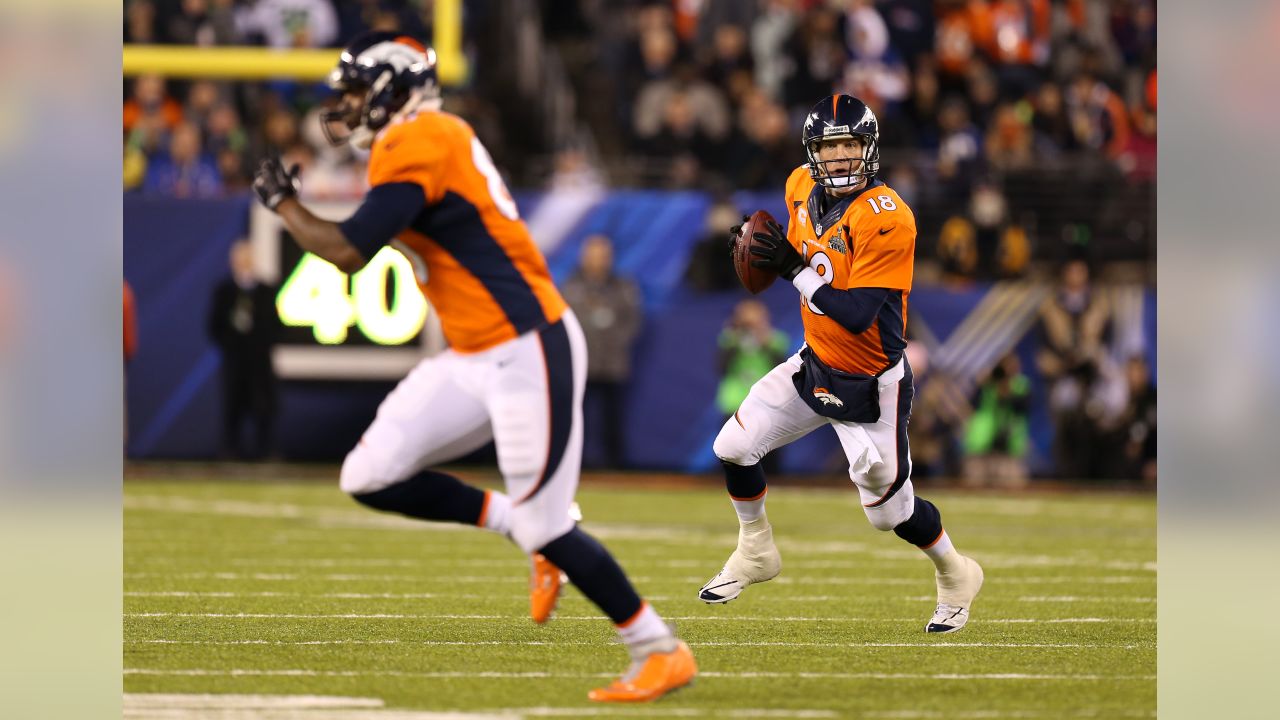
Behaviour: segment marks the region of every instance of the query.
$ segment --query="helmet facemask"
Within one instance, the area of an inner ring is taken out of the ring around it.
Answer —
[[[869,183],[879,170],[879,151],[877,138],[864,132],[845,135],[834,135],[812,140],[805,147],[811,179],[828,190],[839,190],[859,187]],[[856,137],[863,143],[862,158],[846,158],[823,160],[818,159],[818,148],[825,142],[847,140]],[[848,163],[849,167],[847,172],[833,174],[830,167],[834,165]]]
[[[439,110],[439,91],[434,72],[435,54],[429,48],[424,54],[424,62],[394,71],[384,60],[370,59],[363,55],[355,59],[345,50],[338,65],[328,77],[328,86],[340,95],[337,105],[321,113],[322,127],[328,140],[335,145],[349,143],[360,149],[370,149],[377,134],[394,119],[405,116],[420,108]]]

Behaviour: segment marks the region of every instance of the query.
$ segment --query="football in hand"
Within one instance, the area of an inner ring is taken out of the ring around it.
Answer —
[[[743,224],[742,231],[733,248],[733,262],[739,279],[744,288],[753,294],[758,294],[768,288],[778,276],[774,271],[751,266],[751,261],[759,258],[750,254],[750,248],[754,245],[760,245],[753,236],[757,232],[768,233],[767,222],[774,220],[768,212],[759,209]]]

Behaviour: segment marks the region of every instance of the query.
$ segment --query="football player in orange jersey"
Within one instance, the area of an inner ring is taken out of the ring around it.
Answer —
[[[924,628],[932,634],[962,629],[984,578],[979,564],[956,551],[933,504],[913,494],[907,432],[913,389],[904,336],[912,278],[916,230],[914,215],[899,196],[876,177],[879,169],[878,120],[864,103],[846,94],[819,100],[806,118],[801,138],[809,163],[794,170],[785,187],[789,221],[786,232],[775,223],[755,236],[752,265],[776,271],[799,290],[806,345],[755,384],[735,415],[727,421],[712,446],[725,471],[727,489],[740,521],[739,544],[721,571],[701,588],[698,596],[707,603],[725,603],[737,597],[749,584],[770,580],[782,570],[765,511],[766,481],[758,463],[765,454],[829,423],[834,429],[848,458],[850,475],[872,525],[918,546],[934,562],[938,594],[935,612]],[[742,228],[734,227],[730,242],[736,242]]]
[[[434,52],[412,39],[392,33],[368,33],[346,47],[329,81],[343,102],[324,117],[330,139],[369,149],[369,192],[355,214],[339,224],[320,219],[299,204],[297,168],[286,170],[276,158],[263,161],[253,184],[263,204],[278,213],[300,246],[352,274],[388,242],[409,258],[418,275],[418,282],[440,319],[450,349],[421,361],[382,403],[374,421],[342,464],[340,487],[366,506],[422,519],[476,525],[506,535],[532,558],[531,615],[539,624],[549,618],[562,588],[562,572],[615,623],[633,663],[622,679],[588,694],[593,701],[649,701],[690,682],[697,669],[688,647],[638,594],[608,550],[576,526],[570,512],[580,473],[586,353],[581,327],[554,285],[547,268],[485,148],[465,121],[441,110]],[[507,492],[485,491],[429,468],[473,451],[492,438]]]

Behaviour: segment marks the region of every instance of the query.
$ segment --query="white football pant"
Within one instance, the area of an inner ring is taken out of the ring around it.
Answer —
[[[713,450],[721,460],[744,466],[756,463],[768,452],[792,442],[826,424],[833,427],[848,459],[850,478],[857,487],[868,519],[877,529],[889,531],[910,517],[915,509],[910,474],[911,466],[906,434],[906,421],[910,411],[910,379],[904,359],[880,377],[880,419],[875,423],[859,423],[834,420],[816,414],[798,394],[791,379],[803,364],[798,353],[776,367],[755,383],[735,415],[728,419],[714,442]]]
[[[532,331],[480,353],[460,354],[451,349],[421,361],[380,404],[374,421],[343,463],[340,480],[342,490],[352,495],[374,492],[408,478],[423,469],[464,456],[493,439],[507,494],[512,499],[511,536],[525,552],[534,552],[574,527],[569,511],[579,479],[582,448],[582,408],[587,356],[585,341],[576,317],[567,309],[559,322],[539,331]]]

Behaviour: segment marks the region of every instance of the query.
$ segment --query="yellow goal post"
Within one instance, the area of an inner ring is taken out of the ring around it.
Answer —
[[[337,63],[338,49],[277,49],[257,47],[223,46],[205,47],[170,45],[124,45],[123,50],[123,73],[125,77],[153,73],[175,78],[213,78],[246,80],[289,79],[304,81],[322,81]],[[434,4],[434,36],[432,44],[437,54],[439,79],[443,85],[455,85],[465,80],[468,71],[466,59],[462,52],[461,35],[462,27],[461,0],[437,0]]]

